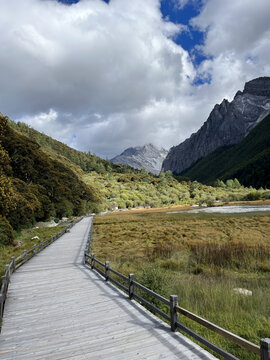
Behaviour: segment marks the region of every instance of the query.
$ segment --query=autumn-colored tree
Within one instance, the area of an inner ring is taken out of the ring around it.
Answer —
[[[6,218],[0,215],[0,245],[11,245],[14,239],[14,236],[12,228]]]
[[[10,159],[8,153],[4,148],[1,143],[1,139],[5,136],[7,129],[7,118],[0,115],[0,215],[5,216],[10,212],[8,211],[15,209],[16,206],[15,195],[11,180],[6,176],[11,170],[10,163]]]
[[[7,216],[10,211],[15,209],[16,207],[16,197],[12,183],[10,179],[5,176],[1,175],[0,176],[0,215],[5,216]]]
[[[3,147],[1,141],[5,135],[7,130],[7,118],[0,115],[0,175],[2,175],[8,170],[9,170],[10,159],[8,154],[6,150]]]
[[[0,113],[0,137],[4,135],[6,131],[7,128],[8,118],[4,116]]]

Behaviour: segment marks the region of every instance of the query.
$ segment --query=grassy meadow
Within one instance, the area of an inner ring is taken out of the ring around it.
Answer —
[[[170,214],[175,208],[166,209],[122,212],[95,217],[92,250],[100,260],[109,260],[112,267],[125,274],[134,273],[137,280],[157,292],[167,297],[171,294],[177,294],[179,298],[179,305],[257,344],[261,338],[270,336],[270,289],[269,285],[270,265],[270,213],[212,214],[203,213],[197,214],[184,213]],[[250,360],[259,358],[184,317],[180,315],[180,321],[218,345],[233,353],[241,359]],[[239,295],[234,292],[234,288],[244,288],[252,291],[252,296]]]

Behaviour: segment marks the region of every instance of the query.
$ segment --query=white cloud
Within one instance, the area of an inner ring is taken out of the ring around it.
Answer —
[[[192,25],[206,32],[206,42],[200,50],[211,57],[195,69],[187,52],[172,40],[186,28],[182,25],[176,25],[162,18],[159,0],[111,0],[108,6],[103,0],[83,0],[69,7],[53,0],[0,0],[0,80],[0,111],[15,119],[24,120],[34,127],[82,150],[95,152],[104,156],[113,156],[127,147],[151,142],[168,148],[179,143],[200,127],[216,102],[221,102],[223,97],[232,97],[236,90],[243,88],[244,82],[254,77],[269,73],[270,56],[268,15],[270,0],[258,0],[256,4],[249,0],[208,0],[197,18],[192,21]],[[195,77],[206,77],[212,79],[211,83],[193,87],[192,83]],[[187,4],[186,0],[177,0],[181,8]]]
[[[28,123],[31,126],[35,126],[35,125],[39,127],[43,125],[45,123],[48,125],[50,125],[57,120],[58,116],[58,113],[52,109],[50,109],[48,113],[40,113],[33,116],[26,115],[21,118],[21,121]]]
[[[269,0],[229,0],[225,1],[219,0],[207,0],[201,12],[196,18],[192,19],[191,24],[196,28],[205,33],[205,43],[200,49],[209,59],[204,62],[199,69],[198,75],[210,76],[212,79],[212,84],[209,89],[213,88],[220,93],[220,89],[224,93],[224,97],[232,98],[236,90],[243,87],[244,82],[256,77],[270,75],[270,24],[269,20],[270,6]]]
[[[202,0],[171,0],[174,1],[175,7],[179,9],[183,9],[186,6],[192,4],[194,6],[199,6],[201,1]]]
[[[251,53],[260,46],[262,39],[269,39],[270,31],[269,12],[270,14],[270,2],[267,0],[229,0],[225,1],[219,0],[208,0],[202,10],[198,17],[197,17],[190,22],[202,31],[207,31],[207,34],[204,49],[205,53],[210,55],[217,56],[221,53],[227,52],[239,54],[246,54]]]

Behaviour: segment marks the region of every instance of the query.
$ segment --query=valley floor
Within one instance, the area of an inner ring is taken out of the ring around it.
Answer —
[[[270,308],[268,300],[270,296],[269,278],[270,270],[270,212],[231,214],[217,214],[167,213],[169,209],[162,209],[148,209],[114,213],[103,216],[96,216],[94,222],[93,251],[100,260],[109,260],[112,267],[126,274],[134,272],[136,279],[157,292],[167,296],[174,293],[178,294],[180,305],[189,310],[257,344],[261,338],[270,336]],[[190,327],[217,344],[233,353],[241,359],[252,360],[257,358],[198,325],[182,319]],[[236,292],[239,288],[251,291],[252,296],[245,296]],[[188,209],[181,207],[169,207],[170,211],[178,209]],[[269,206],[269,200],[261,203]],[[258,205],[262,202],[251,202]]]

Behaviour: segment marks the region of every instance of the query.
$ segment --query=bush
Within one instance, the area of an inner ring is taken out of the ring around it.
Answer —
[[[244,200],[252,201],[257,200],[259,200],[261,198],[261,194],[258,192],[251,192],[247,194],[244,198]]]
[[[151,264],[144,266],[136,275],[136,280],[153,291],[164,296],[166,296],[168,287],[168,276],[162,269],[157,266]],[[146,297],[145,293],[143,297]]]
[[[0,245],[12,245],[14,238],[14,234],[12,228],[9,223],[5,217],[0,216]]]

